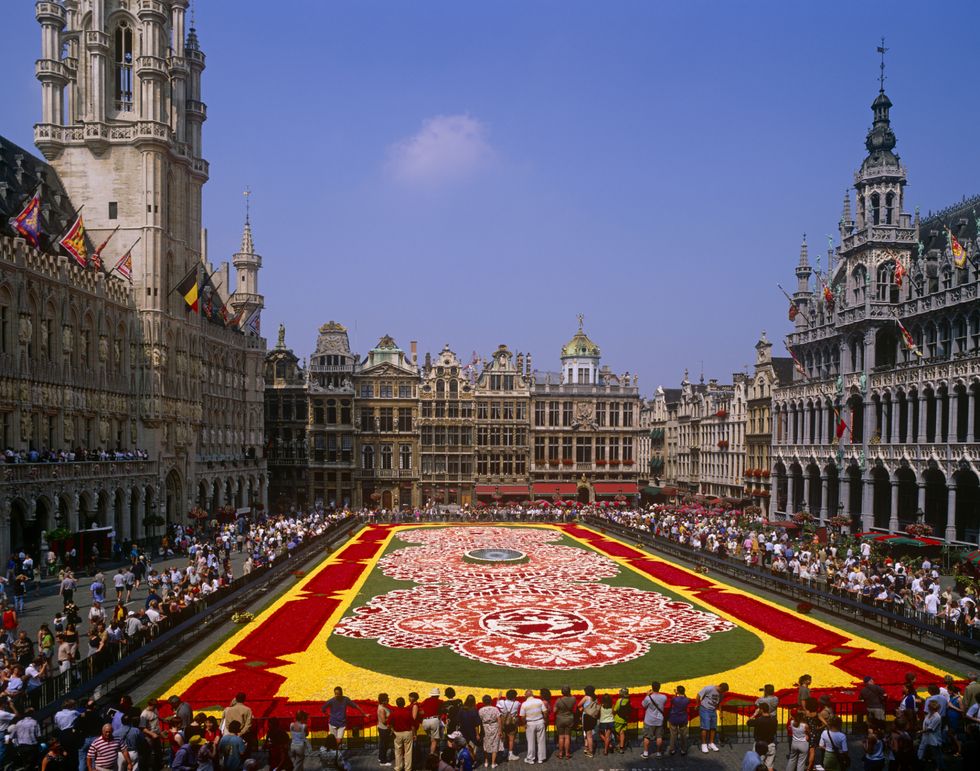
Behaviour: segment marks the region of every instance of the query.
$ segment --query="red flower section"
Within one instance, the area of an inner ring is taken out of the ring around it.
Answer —
[[[352,588],[357,582],[364,570],[365,565],[360,562],[343,563],[337,562],[326,566],[304,585],[305,592],[325,594],[343,591]]]
[[[379,542],[363,542],[359,541],[346,546],[338,553],[337,558],[343,560],[363,560],[373,558],[379,549]]]
[[[339,600],[317,598],[316,603],[306,599],[294,600],[286,603],[276,610],[262,625],[258,632],[267,631],[260,634],[252,633],[234,647],[233,654],[262,659],[272,653],[277,656],[305,652],[339,605]],[[269,636],[275,642],[271,646]]]

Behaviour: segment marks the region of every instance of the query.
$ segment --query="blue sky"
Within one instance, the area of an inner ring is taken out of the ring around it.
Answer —
[[[256,247],[263,256],[264,330],[274,344],[277,323],[287,323],[287,340],[301,357],[312,349],[318,325],[333,318],[350,327],[352,342],[363,354],[385,332],[435,353],[447,342],[463,357],[491,353],[499,342],[533,354],[536,367],[555,369],[560,347],[574,332],[579,311],[612,369],[640,373],[642,392],[677,384],[685,368],[725,380],[751,362],[761,329],[776,341],[787,331],[786,304],[775,283],[791,288],[802,233],[808,233],[812,253],[835,231],[844,191],[861,161],[877,88],[879,36],[888,38],[887,83],[899,152],[909,171],[908,204],[925,212],[980,192],[980,153],[977,148],[980,5],[974,2],[632,2],[521,1],[441,2],[197,0],[197,28],[207,59],[203,98],[209,104],[204,143],[212,177],[204,192],[211,259],[236,252],[241,232],[244,186],[250,186]],[[5,9],[0,51],[5,83],[0,133],[27,147],[40,110],[39,86],[32,76],[40,38],[31,1],[18,0]]]

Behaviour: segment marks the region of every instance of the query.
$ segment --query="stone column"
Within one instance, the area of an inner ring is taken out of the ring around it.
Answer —
[[[914,417],[914,406],[917,403],[907,396],[906,400],[907,408],[907,443],[910,444],[916,443],[917,438],[914,430],[913,429],[915,424]]]
[[[120,513],[121,519],[121,523],[120,531],[117,535],[117,539],[121,545],[131,538],[131,491],[125,488],[122,505]]]
[[[850,477],[845,472],[839,476],[839,493],[840,501],[843,505],[843,516],[850,516]]]
[[[898,513],[898,506],[899,484],[897,480],[891,480],[891,506],[889,522],[889,529],[893,532],[897,532],[899,528]]]
[[[900,429],[899,425],[900,413],[900,406],[893,394],[893,398],[890,404],[890,421],[891,425],[890,434],[890,442],[896,444],[900,442]]]
[[[948,443],[953,443],[958,442],[958,433],[957,429],[958,423],[958,403],[959,399],[957,391],[955,387],[948,390],[947,402],[948,408],[947,439]]]
[[[863,403],[863,441],[866,445],[874,435],[876,427],[876,413],[874,401],[870,399],[866,398]]]
[[[10,524],[11,498],[4,497],[0,499],[0,560],[5,566],[10,555]]]
[[[927,422],[927,400],[924,394],[919,396],[919,414],[918,427],[917,444],[923,444],[927,443],[927,436],[926,432]]]
[[[145,515],[145,488],[141,485],[135,488],[136,492],[136,510],[135,515],[136,525],[135,532],[132,532],[132,527],[130,527],[130,537],[134,540],[140,540],[145,537],[145,528],[143,524],[143,518]]]
[[[829,483],[827,475],[823,474],[821,477],[821,503],[819,511],[820,520],[824,523],[827,518],[828,512]]]
[[[966,389],[966,395],[968,406],[968,414],[966,440],[969,444],[975,442],[974,431],[975,409],[976,398],[973,387],[971,386]]]
[[[923,512],[925,511],[926,491],[926,486],[924,481],[920,481],[922,482],[918,482],[918,502],[917,509]]]
[[[870,477],[866,475],[862,477],[862,526],[865,531],[870,530],[874,525],[873,496],[873,485]]]
[[[948,542],[956,539],[956,484],[952,482],[947,484],[948,490],[948,500],[947,521],[945,533],[945,537]]]
[[[811,483],[810,476],[804,469],[803,484],[803,502],[809,512],[810,493]],[[815,512],[810,512],[812,514]]]
[[[795,489],[795,477],[789,472],[787,472],[787,494],[786,513],[790,514],[797,513],[794,511]]]

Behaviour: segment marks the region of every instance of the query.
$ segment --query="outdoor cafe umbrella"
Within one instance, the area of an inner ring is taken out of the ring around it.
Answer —
[[[964,555],[963,560],[968,563],[977,567],[980,567],[980,550],[974,550]]]

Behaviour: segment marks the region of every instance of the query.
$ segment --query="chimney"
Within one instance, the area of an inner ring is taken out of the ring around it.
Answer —
[[[532,369],[532,357],[530,353],[526,354],[525,363],[526,367],[525,372],[525,376],[530,376]]]
[[[410,344],[411,356],[411,360],[413,365],[417,366],[418,360],[417,345],[417,341],[413,340]]]

